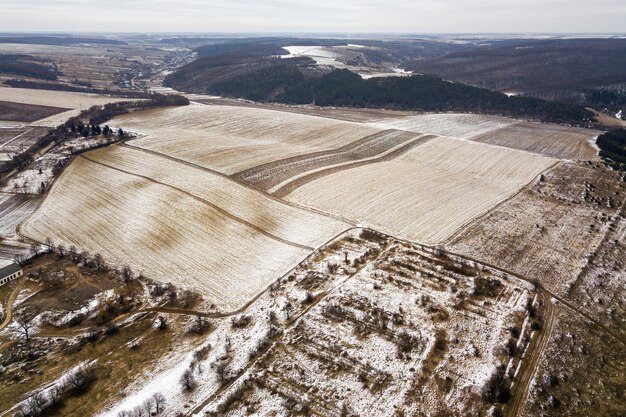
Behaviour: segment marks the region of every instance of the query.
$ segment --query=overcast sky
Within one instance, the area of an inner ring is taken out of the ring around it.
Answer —
[[[0,32],[19,31],[103,32],[328,32],[365,33],[379,32],[428,33],[470,33],[565,32],[587,33],[626,32],[626,0],[362,0],[358,1],[340,0],[141,0],[0,0]]]

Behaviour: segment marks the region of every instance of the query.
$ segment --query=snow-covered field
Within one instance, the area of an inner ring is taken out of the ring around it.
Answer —
[[[557,166],[545,173],[543,179],[491,211],[489,216],[485,216],[472,224],[450,242],[450,250],[486,261],[528,277],[538,279],[546,289],[561,296],[572,295],[572,284],[580,285],[579,275],[599,266],[593,260],[598,247],[619,218],[620,206],[623,201],[623,184],[619,173],[607,168],[591,167],[585,163],[562,162]],[[604,276],[598,287],[608,288],[608,279]]]
[[[356,123],[286,112],[244,107],[205,105],[196,103],[189,106],[153,110],[145,112],[135,112],[113,119],[112,123],[122,126],[127,130],[142,133],[142,138],[131,141],[133,145],[145,148],[230,174],[258,165],[280,159],[302,154],[333,149],[347,144],[383,130]]]
[[[547,124],[527,122],[522,122],[482,134],[473,136],[471,139],[476,141],[514,148],[562,159],[575,159],[590,160],[598,158],[598,151],[591,143],[595,143],[595,139],[601,132],[589,129],[574,128]]]
[[[218,415],[223,416],[308,414],[334,416],[349,415],[380,416],[392,409],[402,410],[408,415],[441,411],[463,416],[484,413],[491,406],[480,400],[480,391],[498,365],[515,367],[519,361],[506,355],[504,345],[512,339],[508,328],[513,327],[525,335],[531,320],[524,320],[526,304],[533,297],[531,285],[494,275],[491,271],[469,267],[462,273],[447,269],[446,263],[417,248],[378,237],[364,236],[355,229],[307,260],[258,299],[240,316],[220,322],[202,346],[209,348],[205,357],[186,352],[168,360],[160,372],[140,381],[131,394],[102,415],[115,416],[120,410],[131,410],[155,392],[165,393],[172,415],[184,405],[191,416]],[[173,385],[187,369],[191,372],[196,387],[190,392]],[[487,295],[476,290],[480,279],[492,286]],[[236,328],[233,323],[247,316],[247,324]],[[527,342],[520,339],[518,348],[523,352]],[[220,392],[220,387],[234,380],[233,385]]]
[[[117,265],[126,265],[152,279],[179,284],[196,290],[222,309],[236,309],[308,255],[312,249],[347,227],[344,223],[291,207],[211,173],[138,151],[113,149],[113,155],[107,156],[108,148],[94,154],[94,162],[84,157],[77,158],[56,182],[42,206],[22,227],[23,234],[40,241],[50,237],[53,241],[76,246],[94,253],[99,253],[108,261]]]
[[[355,66],[344,63],[350,61],[352,57],[359,56],[359,50],[369,47],[355,44],[342,45],[329,47],[321,46],[288,46],[282,48],[289,52],[289,55],[281,55],[280,57],[286,59],[296,57],[308,57],[314,60],[317,65],[333,67],[339,69],[348,69],[358,74],[365,79],[376,77],[408,76],[413,74],[411,72],[398,68],[387,68],[378,66],[373,68],[365,66]]]
[[[330,48],[321,46],[288,46],[283,48],[289,52],[289,55],[283,55],[282,58],[288,58],[305,56],[311,58],[319,65],[331,66],[337,68],[344,68],[347,66],[338,60],[341,55]]]
[[[426,114],[375,122],[368,124],[376,127],[388,129],[398,129],[424,133],[434,134],[464,139],[469,139],[475,136],[496,130],[520,122],[517,120],[503,117],[473,114],[451,113]]]
[[[519,151],[457,139],[441,137],[431,140],[390,161],[362,166],[328,175],[303,185],[287,196],[287,200],[344,216],[353,220],[398,236],[426,243],[441,243],[469,221],[516,192],[555,161],[549,158]]]
[[[11,238],[15,237],[17,226],[38,207],[43,197],[35,196],[16,195],[0,193],[0,237],[5,238]]]

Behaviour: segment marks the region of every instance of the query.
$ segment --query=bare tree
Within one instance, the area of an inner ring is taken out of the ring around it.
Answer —
[[[97,253],[96,253],[93,258],[93,264],[96,270],[100,270],[104,268],[105,264],[104,260],[101,254]]]
[[[214,368],[219,382],[222,383],[226,382],[227,379],[229,375],[230,371],[228,364],[226,361],[220,361],[215,363],[214,364]]]
[[[33,327],[34,326],[32,322],[34,315],[30,314],[23,310],[15,315],[15,320],[18,325],[18,332],[24,337],[26,341],[30,341],[30,332]]]
[[[198,334],[202,334],[206,332],[210,327],[210,323],[203,317],[199,315],[197,315],[195,320],[193,322],[189,329],[190,334],[191,333]]]
[[[157,415],[161,413],[165,407],[166,399],[164,395],[159,392],[153,394],[152,398],[154,402],[155,406],[155,410]]]
[[[184,389],[188,391],[192,391],[195,388],[196,382],[192,372],[191,369],[186,369],[182,376],[181,377],[180,381]]]
[[[131,269],[128,265],[124,265],[126,266],[123,266],[121,272],[124,283],[129,284],[133,279],[134,275]]]
[[[73,245],[71,245],[68,250],[68,254],[70,258],[73,262],[76,262],[77,260],[77,250],[75,246]]]
[[[167,321],[165,317],[159,315],[155,320],[155,325],[158,330],[165,330],[167,327]]]
[[[70,389],[74,394],[81,394],[87,391],[88,388],[95,378],[95,373],[93,369],[89,369],[84,367],[81,367],[67,377],[67,382]]]
[[[54,385],[47,390],[48,394],[48,398],[51,406],[55,406],[61,403],[62,397],[62,392],[61,387],[57,385]]]
[[[24,256],[19,254],[15,254],[14,257],[14,262],[19,265],[22,265],[24,261]]]
[[[150,416],[154,403],[154,401],[152,397],[149,397],[142,402],[141,406],[143,409],[143,410],[147,416]]]
[[[24,406],[21,408],[20,413],[24,416],[40,416],[44,414],[46,407],[47,402],[45,397],[42,392],[37,392],[30,396],[27,400]]]

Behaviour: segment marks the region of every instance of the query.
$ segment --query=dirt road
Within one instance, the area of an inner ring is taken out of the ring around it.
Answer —
[[[544,307],[543,326],[527,351],[529,354],[522,365],[522,371],[518,379],[514,383],[513,396],[507,408],[506,417],[512,417],[518,416],[519,412],[527,397],[530,384],[537,370],[539,361],[550,339],[554,324],[556,314],[555,307],[551,301],[552,297],[547,291],[540,289],[539,293],[542,299]]]
[[[11,321],[12,319],[13,305],[18,295],[22,289],[24,284],[24,278],[20,279],[16,287],[10,295],[5,308],[5,317],[3,321],[0,325],[0,331],[4,329]]]

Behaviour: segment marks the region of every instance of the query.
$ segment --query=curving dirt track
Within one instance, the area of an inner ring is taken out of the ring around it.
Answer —
[[[5,310],[5,317],[3,321],[0,325],[0,331],[4,329],[10,323],[12,319],[13,305],[24,284],[24,280],[20,279],[18,284],[9,297]]]
[[[538,333],[537,337],[529,348],[529,358],[526,359],[520,376],[518,380],[514,381],[513,395],[506,412],[507,417],[513,417],[517,416],[522,405],[524,404],[527,397],[529,386],[537,370],[539,361],[550,339],[555,321],[555,308],[551,301],[551,296],[546,290],[540,289],[539,292],[543,301],[544,307],[544,314],[543,327]]]

